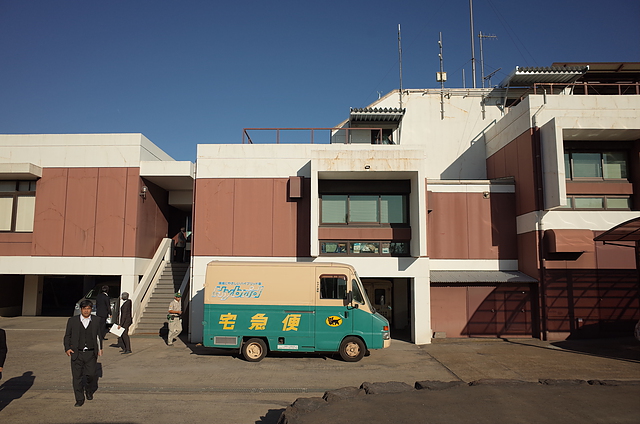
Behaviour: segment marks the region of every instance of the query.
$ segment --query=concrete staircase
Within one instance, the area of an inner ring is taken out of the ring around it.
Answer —
[[[156,286],[153,290],[150,298],[141,316],[135,331],[135,335],[146,334],[151,334],[158,335],[165,326],[166,328],[168,308],[170,303],[173,299],[175,294],[179,289],[185,274],[188,271],[189,263],[167,263]]]

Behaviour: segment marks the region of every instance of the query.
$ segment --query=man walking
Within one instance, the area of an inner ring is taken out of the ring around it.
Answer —
[[[132,353],[131,348],[130,338],[128,332],[129,327],[132,325],[132,303],[127,292],[123,292],[121,296],[123,303],[120,309],[120,314],[118,322],[118,329],[125,327],[124,330],[118,341],[121,348],[123,354],[128,354]]]
[[[181,306],[181,295],[179,292],[174,294],[174,300],[171,301],[168,312],[169,330],[167,340],[167,346],[173,346],[173,342],[179,335],[182,331]]]
[[[108,284],[101,287],[101,292],[97,295],[96,302],[96,314],[102,321],[99,334],[100,334],[102,340],[106,340],[105,336],[106,336],[107,329],[106,328],[107,320],[112,314],[109,293],[108,295],[109,288]]]
[[[96,364],[98,356],[102,356],[102,339],[99,333],[99,327],[102,321],[98,318],[92,318],[91,313],[93,304],[90,300],[86,299],[80,302],[81,315],[69,318],[67,323],[65,335],[63,340],[65,352],[71,359],[71,365],[73,385],[76,402],[74,406],[79,407],[83,405],[85,401],[85,393],[87,400],[92,400],[95,389]],[[86,377],[86,384],[83,388],[83,377]]]

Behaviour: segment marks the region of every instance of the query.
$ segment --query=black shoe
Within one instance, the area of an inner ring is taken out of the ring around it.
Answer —
[[[133,352],[129,350],[128,350],[127,351],[123,351],[122,354],[129,354]]]
[[[84,400],[80,400],[76,401],[76,402],[74,406],[76,407],[80,407],[84,404]]]
[[[93,392],[87,391],[86,394],[86,400],[93,400]]]

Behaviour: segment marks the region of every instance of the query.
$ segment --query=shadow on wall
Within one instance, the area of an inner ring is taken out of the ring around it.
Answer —
[[[484,137],[482,137],[474,143],[465,151],[440,174],[440,178],[444,180],[468,180],[486,179],[486,163]]]
[[[472,311],[472,305],[478,305],[470,316],[462,333],[472,337],[532,336],[531,290],[529,285],[504,285],[497,287],[468,287],[468,303]]]

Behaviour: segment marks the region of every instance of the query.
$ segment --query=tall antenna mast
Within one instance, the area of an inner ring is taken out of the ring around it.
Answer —
[[[473,0],[469,0],[470,10],[470,21],[471,43],[471,54],[472,72],[473,88],[476,88],[476,74],[475,51],[475,38],[474,34],[473,13]]]
[[[439,55],[440,67],[440,71],[437,75],[437,76],[436,80],[440,82],[441,84],[441,89],[444,89],[444,83],[446,80],[446,73],[444,72],[443,59],[443,51],[442,34],[440,31],[439,35],[439,39],[438,43],[439,47]]]
[[[482,84],[482,88],[485,88],[485,80],[486,78],[484,72],[484,68],[483,47],[483,38],[492,39],[497,39],[497,36],[493,35],[483,35],[481,31],[480,31],[478,36],[479,38],[480,53],[481,71]]]
[[[399,94],[399,101],[400,109],[402,110],[403,105],[402,98],[402,93],[403,89],[402,82],[402,58],[401,37],[401,27],[399,23],[398,25],[398,42],[399,64],[399,80],[400,84],[399,89],[400,87]]]

